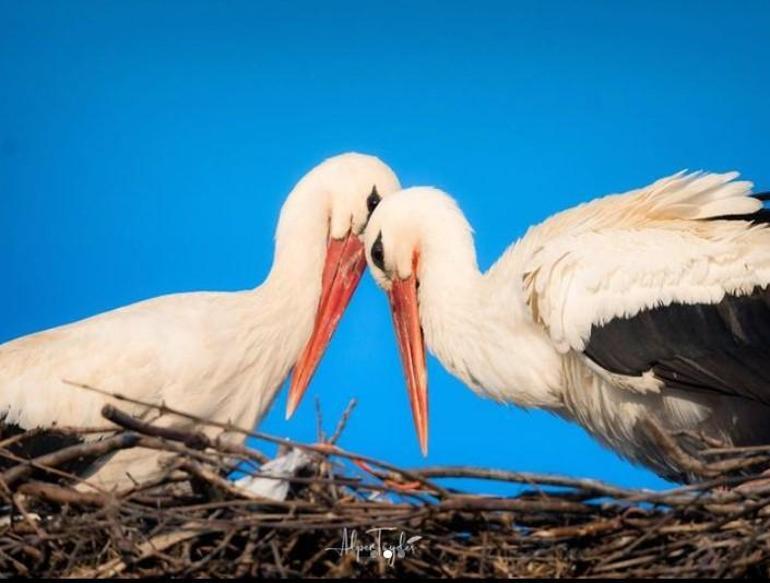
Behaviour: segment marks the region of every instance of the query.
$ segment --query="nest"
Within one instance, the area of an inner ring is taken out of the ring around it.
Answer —
[[[620,488],[593,480],[467,467],[437,467],[406,470],[344,450],[336,445],[352,406],[329,437],[319,432],[318,444],[302,444],[247,431],[257,443],[280,445],[279,456],[291,450],[304,452],[304,463],[289,474],[273,475],[263,469],[267,458],[258,451],[198,433],[162,428],[129,416],[109,405],[102,413],[119,428],[106,438],[72,446],[32,460],[22,460],[0,474],[0,494],[6,507],[0,534],[0,576],[57,577],[145,577],[149,576],[206,577],[471,577],[680,577],[767,576],[770,563],[770,482],[759,473],[768,453],[757,448],[729,451],[714,449],[715,461],[700,468],[709,478],[699,484],[658,492]],[[173,457],[160,478],[115,493],[74,487],[78,479],[60,469],[69,461],[133,446],[166,450]],[[267,498],[226,479],[236,465],[258,476],[286,485],[281,496]],[[472,478],[509,483],[518,487],[514,496],[488,496],[458,491],[450,478]],[[0,455],[11,458],[9,439],[0,443]],[[182,414],[159,406],[161,415]]]

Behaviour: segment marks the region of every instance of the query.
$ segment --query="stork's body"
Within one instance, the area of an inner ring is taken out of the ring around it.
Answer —
[[[363,252],[358,238],[369,216],[372,192],[386,194],[398,189],[397,179],[384,163],[367,156],[349,154],[327,160],[301,180],[286,200],[278,225],[274,265],[264,284],[253,290],[231,293],[182,293],[155,298],[71,324],[8,342],[0,347],[0,413],[5,431],[62,427],[104,427],[100,411],[109,398],[100,393],[78,388],[69,383],[88,385],[109,393],[119,393],[148,403],[165,404],[201,418],[252,428],[264,416],[288,373],[302,355],[308,379],[315,362],[308,367],[303,349],[315,328],[322,327],[329,337],[351,294],[363,267]],[[92,478],[93,482],[112,487],[149,476],[158,471],[158,454],[148,450],[126,450],[111,457]],[[190,425],[185,419],[167,416],[157,422],[168,425]],[[134,414],[143,414],[145,409],[122,402],[118,405]],[[318,301],[331,296],[337,304],[327,311]],[[233,434],[228,439],[242,439],[242,435]]]
[[[734,175],[676,175],[637,191],[606,197],[564,212],[531,229],[483,275],[477,268],[470,227],[450,197],[431,189],[416,189],[390,197],[374,214],[367,229],[367,255],[377,281],[390,292],[417,424],[424,444],[427,434],[426,383],[415,319],[419,318],[426,344],[441,362],[475,391],[503,402],[546,409],[582,425],[603,443],[668,478],[686,482],[694,477],[647,432],[643,419],[668,432],[685,452],[695,455],[703,443],[698,435],[729,445],[770,444],[770,231],[761,201],[750,195],[750,183],[732,181]]]

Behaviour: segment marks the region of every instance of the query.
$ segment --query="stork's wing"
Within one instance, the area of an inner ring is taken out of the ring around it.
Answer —
[[[651,370],[656,378],[671,388],[713,390],[728,394],[738,394],[770,404],[770,288],[757,288],[750,294],[738,296],[728,294],[718,304],[677,304],[646,310],[631,318],[616,318],[604,325],[594,327],[584,352],[594,363],[611,372],[628,376],[638,376]]]
[[[604,199],[557,216],[528,234],[530,249],[524,280],[526,297],[534,318],[545,328],[560,351],[580,351],[603,370],[635,378],[649,371],[667,386],[738,394],[770,404],[770,230],[760,198],[749,196],[750,184],[731,181],[734,175],[677,175],[640,191]]]
[[[23,429],[57,426],[93,427],[106,425],[101,416],[101,408],[110,399],[101,394],[76,387],[67,382],[80,383],[154,403],[160,403],[170,380],[186,381],[195,371],[193,365],[201,361],[196,316],[209,312],[201,302],[207,301],[205,294],[181,294],[158,298],[116,310],[82,321],[28,336],[0,345],[0,420],[8,426]],[[121,401],[118,406],[135,414],[144,410]]]

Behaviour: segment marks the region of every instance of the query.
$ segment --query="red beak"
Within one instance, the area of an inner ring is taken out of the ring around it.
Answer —
[[[417,296],[417,280],[414,274],[406,279],[394,279],[389,294],[394,325],[407,383],[408,393],[420,446],[423,456],[428,454],[428,404],[426,359],[422,329],[420,323]]]
[[[321,358],[359,282],[366,265],[364,246],[356,235],[350,233],[343,239],[331,239],[328,245],[322,279],[322,290],[312,334],[295,367],[288,398],[286,418],[291,418],[307,388]]]

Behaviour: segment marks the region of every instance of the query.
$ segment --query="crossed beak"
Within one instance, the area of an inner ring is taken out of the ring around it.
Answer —
[[[351,232],[344,239],[331,239],[328,245],[322,279],[322,290],[312,334],[295,367],[289,391],[286,415],[287,420],[292,416],[305,392],[325,350],[359,282],[366,265],[364,247],[358,237]]]
[[[414,274],[405,279],[394,278],[389,294],[393,321],[407,383],[407,388],[415,426],[422,454],[427,456],[428,448],[428,405],[426,359],[422,329],[420,324],[417,294],[417,280]]]

